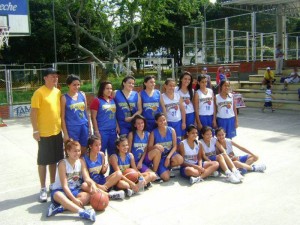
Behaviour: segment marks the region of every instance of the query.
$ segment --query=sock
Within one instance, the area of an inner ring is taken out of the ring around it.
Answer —
[[[79,215],[81,213],[84,212],[84,209],[79,209],[78,212]]]
[[[236,173],[237,171],[236,167],[235,169],[234,167],[232,170],[233,173]]]

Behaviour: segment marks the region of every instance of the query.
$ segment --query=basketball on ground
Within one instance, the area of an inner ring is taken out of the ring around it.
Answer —
[[[98,211],[102,211],[107,207],[109,202],[109,198],[108,194],[106,194],[102,192],[97,192],[92,195],[91,196],[90,203],[94,210]]]
[[[131,168],[128,168],[123,171],[123,175],[128,179],[135,183],[139,182],[138,181],[138,179],[139,175],[137,171]]]

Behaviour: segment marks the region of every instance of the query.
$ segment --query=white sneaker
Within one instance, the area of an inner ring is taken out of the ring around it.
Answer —
[[[241,174],[239,170],[236,170],[234,173],[234,174],[241,182],[244,178]]]
[[[134,190],[129,189],[125,189],[127,190],[124,190],[127,196],[130,197],[132,196],[134,192],[132,191]]]
[[[190,179],[190,183],[191,185],[197,183],[204,181],[201,177],[195,177],[191,176]]]
[[[47,189],[45,188],[41,188],[40,193],[40,194],[39,198],[41,202],[46,202],[47,200],[47,196],[48,198],[47,193]]]
[[[256,165],[252,165],[253,169],[253,171],[258,172],[264,172],[266,169],[266,165],[264,164],[258,164]]]
[[[232,183],[237,184],[235,183],[240,183],[241,182],[240,179],[238,179],[232,172],[228,174],[227,175],[226,180]]]
[[[125,198],[125,194],[124,190],[114,191],[116,190],[111,190],[108,194],[110,199],[112,200],[123,199]]]
[[[210,176],[212,177],[216,177],[220,176],[220,173],[218,171],[214,171]]]

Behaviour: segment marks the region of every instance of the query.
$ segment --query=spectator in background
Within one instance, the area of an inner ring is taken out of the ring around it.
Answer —
[[[286,91],[289,83],[299,83],[300,81],[300,76],[298,72],[298,68],[296,67],[294,67],[293,72],[289,75],[290,76],[284,79],[284,86],[283,91]]]
[[[275,110],[273,107],[272,103],[272,99],[274,99],[274,96],[272,94],[271,86],[269,83],[267,86],[267,90],[265,92],[265,101],[264,105],[262,109],[262,112],[264,112],[265,108],[271,108],[272,112],[276,111]]]
[[[270,67],[268,67],[267,66],[266,71],[264,74],[264,80],[263,78],[261,89],[264,89],[264,85],[270,85],[270,86],[277,80],[275,79],[274,78],[274,73],[272,72]]]
[[[211,79],[210,75],[207,74],[207,68],[205,67],[203,67],[201,73],[201,75],[204,75],[207,79],[207,86],[206,87],[211,89]]]
[[[39,198],[41,202],[47,202],[46,174],[47,164],[49,171],[51,184],[55,182],[56,164],[58,162],[64,158],[63,149],[63,141],[61,129],[61,115],[60,102],[61,92],[56,88],[58,81],[58,71],[53,68],[47,68],[43,73],[45,84],[35,91],[31,99],[31,121],[33,129],[33,138],[38,142],[38,154],[37,158],[38,170],[41,188]]]
[[[281,48],[282,48],[282,45],[280,44],[279,43],[276,47],[275,55],[276,59],[276,75],[282,75],[283,62],[283,58],[284,54]]]
[[[217,85],[219,85],[221,81],[226,80],[225,69],[225,68],[226,67],[222,66],[218,68],[216,75],[216,81]]]

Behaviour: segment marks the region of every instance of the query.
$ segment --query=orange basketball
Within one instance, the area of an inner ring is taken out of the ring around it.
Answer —
[[[139,182],[138,181],[138,179],[139,175],[137,171],[131,168],[128,168],[123,171],[123,175],[128,179],[135,183]]]
[[[90,203],[94,210],[99,211],[103,211],[107,207],[109,202],[109,198],[108,194],[106,194],[102,192],[97,192],[92,195],[91,196]]]

